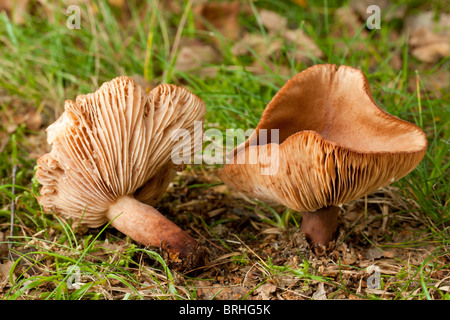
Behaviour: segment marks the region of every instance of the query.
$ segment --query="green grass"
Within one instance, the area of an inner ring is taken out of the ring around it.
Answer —
[[[427,154],[415,171],[395,184],[401,196],[412,204],[404,211],[413,210],[425,220],[425,236],[417,242],[435,244],[440,250],[434,251],[418,266],[406,265],[395,277],[396,299],[427,299],[438,290],[427,286],[437,265],[433,263],[448,251],[450,214],[448,208],[450,196],[449,162],[450,116],[448,87],[438,94],[424,89],[429,77],[438,72],[450,72],[450,62],[447,58],[430,67],[423,65],[408,54],[408,39],[400,34],[395,42],[391,38],[403,21],[383,22],[382,29],[370,31],[363,37],[364,25],[352,36],[334,37],[336,26],[333,14],[340,5],[334,1],[309,1],[306,9],[287,1],[266,0],[257,2],[241,1],[250,7],[251,15],[240,14],[239,21],[243,29],[271,40],[259,19],[257,8],[269,8],[288,18],[290,28],[302,28],[314,40],[324,53],[324,58],[313,57],[309,63],[296,62],[291,58],[296,49],[284,43],[279,57],[273,57],[273,65],[286,67],[288,74],[283,74],[264,63],[268,59],[253,51],[247,56],[234,56],[232,52],[233,41],[222,36],[217,30],[207,31],[196,30],[193,13],[183,6],[180,14],[163,11],[157,1],[129,2],[131,19],[123,19],[120,9],[110,6],[107,1],[95,1],[92,9],[82,5],[81,30],[68,30],[62,2],[51,5],[52,19],[45,19],[43,8],[32,1],[35,13],[25,13],[23,25],[14,24],[5,12],[0,13],[0,113],[3,121],[0,131],[0,230],[7,233],[11,212],[9,204],[13,199],[16,204],[13,250],[18,250],[9,277],[11,284],[2,299],[139,299],[151,297],[157,299],[191,299],[196,297],[196,288],[189,285],[189,277],[185,286],[175,285],[174,276],[161,257],[155,252],[137,247],[127,239],[120,253],[104,247],[104,239],[98,240],[103,231],[96,236],[76,236],[69,225],[43,212],[36,199],[39,194],[39,186],[34,177],[36,161],[30,154],[43,146],[28,138],[43,136],[43,131],[36,132],[19,123],[12,132],[7,125],[14,122],[13,116],[25,107],[34,109],[42,115],[46,126],[63,111],[64,101],[94,90],[103,82],[120,75],[140,76],[151,85],[166,82],[185,86],[204,100],[208,110],[205,127],[253,129],[259,121],[262,110],[287,79],[312,64],[325,63],[344,64],[359,68],[367,75],[374,98],[382,108],[394,115],[417,124],[426,132],[429,142]],[[179,48],[175,41],[178,36],[205,40],[216,39],[215,46],[222,56],[221,61],[207,66],[217,71],[213,78],[205,78],[191,72],[182,72],[174,68]],[[235,258],[241,264],[256,262],[263,275],[260,285],[271,279],[287,274],[304,281],[305,293],[311,280],[323,282],[341,292],[348,292],[345,282],[339,283],[322,276],[305,261],[296,268],[258,259],[253,255]],[[283,228],[296,223],[289,209],[280,214],[267,207],[265,221],[273,226]],[[80,288],[69,291],[66,280],[73,276],[71,266],[79,267],[86,278]],[[408,13],[420,12],[424,5],[419,1],[402,1],[408,8]],[[260,60],[266,69],[264,75],[249,72],[249,64]],[[433,1],[425,7],[438,13],[443,8],[443,2]],[[403,58],[401,68],[394,68],[391,63],[397,54]],[[12,191],[12,167],[18,164],[14,195]],[[439,292],[440,299],[449,299],[449,293]],[[399,246],[415,246],[411,242]]]

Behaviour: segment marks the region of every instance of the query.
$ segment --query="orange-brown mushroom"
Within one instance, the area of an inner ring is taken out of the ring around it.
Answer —
[[[38,159],[37,180],[42,184],[41,195],[39,202],[45,210],[74,220],[76,226],[80,224],[95,228],[111,221],[111,225],[143,245],[160,246],[174,256],[190,260],[195,253],[196,242],[191,236],[165,217],[152,206],[161,198],[178,168],[171,160],[171,152],[175,145],[181,143],[171,137],[178,128],[193,133],[195,121],[202,121],[206,112],[205,104],[201,99],[184,88],[166,84],[159,85],[148,93],[131,78],[122,76],[105,83],[94,93],[78,96],[75,101],[67,100],[65,104],[65,111],[56,122],[47,128],[48,142],[52,147],[51,151]],[[194,143],[199,136],[192,134],[190,139],[186,139],[185,143]]]
[[[326,245],[336,236],[339,209],[338,205],[350,202],[391,183],[405,176],[417,166],[425,154],[427,146],[426,136],[417,126],[389,114],[380,108],[372,98],[367,79],[361,71],[348,66],[316,65],[296,75],[285,84],[268,104],[256,129],[246,142],[234,150],[231,163],[226,164],[218,175],[225,183],[247,195],[263,201],[279,203],[303,213],[301,229],[312,243]],[[279,141],[271,141],[271,134],[267,134],[267,142],[261,141],[260,136],[264,129],[269,130],[278,129]],[[275,163],[271,172],[263,172]]]

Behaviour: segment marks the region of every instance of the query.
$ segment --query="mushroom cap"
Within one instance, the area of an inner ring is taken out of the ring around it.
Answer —
[[[324,207],[347,203],[379,188],[387,185],[405,176],[419,164],[426,152],[427,140],[422,130],[415,125],[388,114],[378,106],[372,97],[367,79],[361,71],[347,66],[317,65],[307,69],[290,79],[279,91],[268,104],[256,129],[250,137],[233,151],[232,160],[218,174],[223,182],[245,194],[263,201],[282,204],[295,210],[312,212]],[[271,142],[270,129],[279,129],[279,141]],[[266,144],[259,139],[262,129],[267,129],[267,140]],[[268,174],[268,164],[277,169]]]
[[[138,200],[151,204],[159,200],[165,191],[177,168],[171,161],[171,153],[175,144],[179,145],[180,141],[171,141],[172,134],[178,129],[188,130],[191,134],[191,140],[185,139],[187,144],[200,137],[192,135],[195,121],[203,121],[206,111],[205,104],[200,98],[183,88],[168,84],[159,85],[148,93],[131,78],[123,76],[104,83],[96,92],[77,96],[76,101],[66,100],[65,110],[58,120],[47,128],[48,142],[52,147],[51,151],[38,159],[36,177],[42,186],[39,202],[46,211],[63,215],[89,227],[97,227],[108,221],[105,215],[110,204],[123,195],[135,195]]]

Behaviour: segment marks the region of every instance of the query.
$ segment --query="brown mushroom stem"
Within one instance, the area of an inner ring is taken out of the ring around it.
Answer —
[[[178,255],[181,257],[189,257],[196,246],[196,241],[189,235],[151,206],[142,203],[130,196],[123,196],[110,206],[106,216],[111,221],[111,225],[134,240],[146,246],[159,246],[171,255]]]
[[[313,212],[302,212],[302,223],[299,231],[304,233],[306,238],[307,239],[314,244],[328,245],[336,236],[337,226],[339,207],[333,206],[329,206],[317,210]]]

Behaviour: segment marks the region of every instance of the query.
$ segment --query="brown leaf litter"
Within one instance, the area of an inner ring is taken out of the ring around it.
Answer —
[[[173,271],[174,281],[169,281],[164,271],[158,272],[154,266],[158,264],[150,258],[138,254],[133,258],[139,265],[139,269],[126,268],[140,279],[142,287],[136,287],[136,291],[148,298],[163,296],[167,298],[167,293],[157,291],[169,284],[175,286],[180,294],[200,300],[218,299],[275,300],[294,299],[367,299],[370,294],[383,299],[405,298],[410,299],[421,292],[418,269],[425,268],[430,294],[437,299],[450,288],[450,256],[447,247],[438,247],[431,242],[415,205],[401,197],[395,187],[381,189],[366,198],[341,207],[338,238],[320,255],[316,254],[295,225],[294,220],[300,225],[301,216],[295,213],[287,228],[277,227],[266,220],[275,221],[270,210],[260,204],[245,198],[218,181],[216,167],[202,166],[188,169],[177,176],[156,208],[192,235],[209,254],[205,263],[190,271],[187,278],[177,271]],[[96,250],[85,257],[90,261],[108,261],[108,266],[118,264],[133,244],[115,229],[108,229],[97,241]],[[44,240],[39,233],[33,235],[31,230],[23,230],[30,234],[31,240],[22,249],[16,246],[15,250],[27,253],[35,247],[75,258],[84,249],[86,234],[95,234],[101,230],[85,229],[85,235],[78,235],[80,247],[75,251],[52,245],[61,231],[51,228],[49,235],[53,240]],[[112,280],[95,286],[91,289],[102,294],[105,299],[119,299],[128,292],[133,293],[119,281]],[[16,268],[14,275],[19,276],[25,271],[30,275],[48,272],[55,261],[50,256],[42,261],[43,266],[35,265],[31,270],[25,258]],[[1,267],[0,290],[5,293],[10,286],[8,277],[10,265],[4,263]],[[379,270],[383,285],[380,289],[369,286],[372,270]],[[276,205],[273,209],[282,215],[285,208]],[[158,279],[158,283],[146,276],[147,272]],[[45,257],[29,257],[38,261]],[[42,286],[41,291],[54,289]],[[90,278],[81,281],[96,281]],[[195,292],[195,297],[188,290]]]
[[[202,2],[194,5],[192,9],[195,19],[195,26],[197,30],[201,30],[208,31],[213,30],[219,32],[224,37],[228,39],[235,40],[239,37],[240,28],[238,18],[241,4],[237,1],[227,2],[220,2],[214,1],[212,2]],[[216,39],[220,43],[220,40]]]
[[[286,229],[276,228],[261,220],[261,211],[269,218],[269,213],[261,206],[242,197],[223,185],[210,186],[218,183],[214,168],[202,169],[181,174],[163,199],[159,210],[181,221],[209,252],[207,263],[193,271],[197,280],[192,281],[199,299],[362,299],[370,294],[388,299],[398,296],[407,298],[411,294],[412,284],[402,291],[401,284],[410,281],[415,284],[414,271],[437,250],[441,253],[432,259],[440,272],[433,275],[434,282],[445,289],[449,284],[449,268],[450,256],[446,247],[440,250],[425,240],[427,235],[422,232],[423,225],[414,208],[400,197],[394,187],[380,190],[364,199],[342,207],[339,229],[340,234],[334,243],[321,255],[315,254],[309,244],[294,225]],[[381,289],[370,288],[367,283],[373,266],[378,267],[386,285]],[[273,207],[281,214],[285,208]],[[367,205],[367,214],[363,213]]]
[[[437,20],[435,18],[434,12],[429,12],[424,12],[417,15],[412,15],[407,17],[405,23],[405,31],[403,32],[409,33],[410,54],[422,62],[433,64],[450,55],[450,14],[444,13],[440,13]]]
[[[218,64],[222,59],[220,53],[211,45],[197,39],[189,39],[185,38],[180,41],[180,46],[174,68],[180,72],[188,72],[202,78],[214,77],[217,72],[217,67],[213,66]]]

